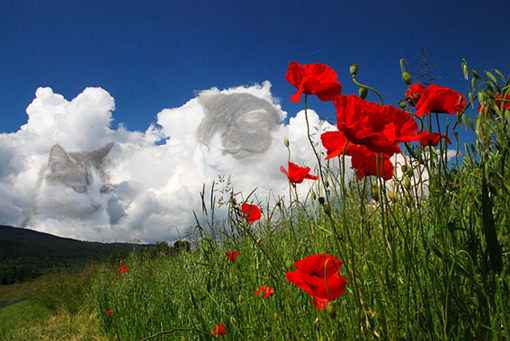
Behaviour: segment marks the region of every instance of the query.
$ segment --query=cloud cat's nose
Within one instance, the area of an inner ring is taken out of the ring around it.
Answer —
[[[91,204],[92,207],[96,210],[100,209],[102,206],[102,204]]]

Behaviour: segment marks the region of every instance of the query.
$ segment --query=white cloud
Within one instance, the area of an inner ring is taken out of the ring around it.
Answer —
[[[81,151],[97,148],[114,140],[115,144],[110,155],[110,171],[112,182],[118,186],[107,207],[113,223],[110,229],[100,229],[91,227],[67,228],[56,225],[41,230],[67,237],[103,241],[130,241],[136,239],[147,242],[170,240],[183,235],[186,229],[195,224],[193,211],[200,213],[201,207],[200,194],[204,185],[209,190],[212,182],[218,180],[218,174],[204,166],[204,157],[194,133],[205,114],[196,99],[192,99],[179,108],[165,109],[157,114],[158,126],[149,126],[145,132],[126,130],[122,124],[115,130],[111,129],[112,113],[115,108],[115,102],[108,92],[100,88],[88,88],[71,101],[47,88],[38,88],[33,102],[27,107],[28,122],[14,133],[0,135],[0,223],[19,227],[30,211],[30,199],[41,165],[47,162],[50,148],[58,143],[67,151]],[[317,163],[307,139],[304,112],[300,112],[285,125],[272,133],[272,143],[268,151],[258,156],[239,161],[235,168],[229,171],[235,190],[240,191],[246,196],[257,187],[256,196],[264,205],[272,189],[273,195],[288,196],[288,180],[280,171],[280,165],[286,166],[289,152],[282,142],[284,137],[290,139],[291,161],[300,165],[310,166],[315,172]],[[222,90],[223,93],[245,92],[272,102],[280,110],[277,99],[271,96],[269,81],[259,85]],[[320,134],[314,129],[331,130],[331,125],[320,122],[316,113],[309,109],[308,116],[315,142],[320,142]],[[297,188],[304,194],[313,182],[307,180]],[[211,89],[207,92],[218,93],[219,89]],[[282,111],[284,117],[288,114]]]

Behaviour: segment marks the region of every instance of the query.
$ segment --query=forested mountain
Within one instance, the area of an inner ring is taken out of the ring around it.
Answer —
[[[27,229],[0,225],[0,284],[9,284],[36,277],[54,269],[59,269],[85,265],[89,261],[99,261],[108,257],[128,252],[134,249],[139,250],[149,246],[140,244],[88,242],[59,237],[49,234]]]

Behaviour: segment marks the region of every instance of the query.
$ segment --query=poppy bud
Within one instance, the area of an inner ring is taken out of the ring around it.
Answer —
[[[324,205],[323,208],[326,215],[331,216],[331,210],[329,206],[330,205]]]
[[[337,304],[334,302],[329,302],[326,308],[326,312],[328,316],[332,319],[335,319],[337,315]]]
[[[379,201],[379,193],[376,187],[371,187],[371,191],[370,192],[372,197],[375,201]]]
[[[288,138],[286,137],[284,137],[283,141],[285,146],[288,148],[290,144]]]
[[[325,181],[325,186],[326,188],[329,187],[329,182],[327,178]]]
[[[358,65],[354,64],[353,63],[350,67],[350,73],[352,76],[356,76],[358,71]]]
[[[402,109],[405,109],[407,107],[407,103],[405,101],[401,101],[400,100],[399,105]]]
[[[325,204],[325,200],[324,197],[319,197],[318,202],[319,200],[319,203],[323,206]]]
[[[410,177],[405,176],[407,177],[404,177],[404,187],[408,190],[409,190],[411,186],[411,182],[409,178]]]
[[[394,193],[392,191],[388,191],[388,197],[392,202],[394,199]]]
[[[363,87],[360,87],[359,90],[359,96],[361,99],[365,99],[367,97],[368,93],[368,92],[367,88]]]
[[[406,174],[410,177],[414,176],[414,171],[412,167],[408,166],[407,169]]]
[[[314,191],[313,190],[312,188],[311,195],[313,200],[315,200],[316,199],[316,195]]]
[[[405,84],[410,85],[412,84],[412,78],[410,74],[406,71],[405,70],[402,74],[402,78]]]

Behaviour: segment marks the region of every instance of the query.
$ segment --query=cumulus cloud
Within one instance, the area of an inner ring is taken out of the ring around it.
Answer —
[[[0,134],[0,224],[20,226],[30,213],[31,197],[41,166],[48,161],[49,151],[53,145],[59,144],[67,151],[83,151],[97,148],[112,141],[116,142],[109,156],[111,181],[117,187],[108,205],[112,226],[106,229],[90,228],[77,229],[53,227],[40,230],[67,237],[108,242],[140,240],[145,242],[170,241],[184,235],[186,229],[195,224],[193,212],[201,211],[201,192],[204,186],[209,189],[213,181],[217,181],[220,174],[204,165],[204,156],[196,137],[196,131],[204,116],[203,109],[195,97],[180,107],[165,109],[157,114],[157,125],[150,126],[144,131],[128,131],[121,123],[117,129],[110,128],[116,103],[108,92],[100,88],[87,88],[75,98],[69,101],[49,88],[38,88],[34,99],[27,109],[28,121],[16,133]],[[290,158],[292,162],[315,169],[317,163],[307,137],[307,130],[304,112],[299,112],[272,133],[272,143],[268,150],[262,154],[240,161],[228,173],[234,188],[245,196],[256,188],[256,198],[264,203],[269,195],[288,196],[288,183],[285,175],[280,172],[280,165],[286,166],[289,154],[283,142],[284,137],[289,138],[291,153]],[[205,93],[248,93],[272,103],[281,113],[283,117],[287,116],[271,93],[269,81],[259,85],[222,90],[209,88]],[[329,124],[320,120],[318,114],[308,109],[308,117],[314,142],[320,151],[320,132],[335,129]],[[307,192],[312,182],[307,180],[297,188],[303,193]]]

